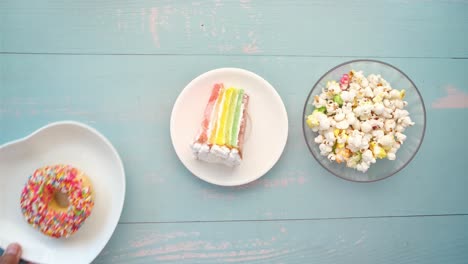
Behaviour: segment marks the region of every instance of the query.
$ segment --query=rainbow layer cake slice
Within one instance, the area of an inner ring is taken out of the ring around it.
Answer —
[[[247,111],[249,96],[245,93],[243,89],[233,88],[225,88],[221,83],[214,85],[209,99],[205,109],[202,123],[199,131],[194,141],[191,146],[195,157],[201,160],[214,163],[222,163],[232,167],[240,164],[242,159],[242,149],[243,145]]]

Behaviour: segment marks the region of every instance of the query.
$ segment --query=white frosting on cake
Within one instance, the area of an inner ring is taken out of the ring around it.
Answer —
[[[194,143],[191,146],[193,154],[196,158],[207,162],[214,163],[221,163],[232,167],[241,164],[241,158],[237,149],[230,149],[225,146],[214,145],[211,147],[207,144]]]
[[[239,140],[240,128],[243,118],[242,118],[245,105],[244,104],[243,102],[241,105],[240,114],[240,118],[238,120],[238,124],[237,122],[236,126],[238,129],[237,128],[237,133],[235,139],[236,137],[236,141],[235,145],[237,146],[239,144]],[[242,96],[240,99],[239,97],[239,100],[243,100]]]

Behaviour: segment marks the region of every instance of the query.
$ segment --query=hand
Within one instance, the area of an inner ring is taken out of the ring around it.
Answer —
[[[3,256],[0,256],[0,264],[17,264],[19,263],[22,252],[21,246],[18,244],[15,243],[8,245],[7,249],[4,252]]]

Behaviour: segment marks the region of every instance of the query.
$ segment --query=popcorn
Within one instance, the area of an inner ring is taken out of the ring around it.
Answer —
[[[340,121],[342,121],[346,116],[341,109],[338,109],[336,114],[335,115],[334,119],[339,122]]]
[[[321,155],[326,156],[332,151],[332,147],[326,144],[323,144],[323,143],[319,145],[319,148],[321,152]]]
[[[400,95],[400,91],[396,90],[391,90],[391,92],[389,94],[391,99],[395,99],[399,98],[397,99],[401,98]]]
[[[364,89],[364,93],[365,97],[373,98],[374,96],[374,94],[372,88],[366,85],[364,85],[362,86],[367,88]]]
[[[393,116],[395,119],[399,119],[405,117],[409,115],[408,111],[404,110],[396,109],[394,112]]]
[[[379,81],[380,78],[376,75],[374,74],[370,74],[367,79],[368,79],[369,82],[371,86],[374,85],[372,86],[377,87],[377,85]]]
[[[393,131],[395,129],[396,125],[396,124],[395,120],[391,119],[387,119],[385,122],[385,123],[384,127],[385,131]]]
[[[318,135],[314,138],[314,142],[319,145],[320,153],[328,158],[331,162],[344,163],[348,166],[362,172],[366,172],[377,159],[384,159],[395,160],[397,152],[407,137],[403,133],[407,127],[414,125],[408,111],[404,109],[409,103],[403,100],[407,91],[393,89],[388,82],[379,75],[371,74],[366,78],[362,71],[351,70],[348,74],[344,74],[339,81],[329,81],[320,95],[314,96],[313,104],[316,109],[306,117],[306,123]]]
[[[382,146],[385,148],[388,148],[392,146],[394,142],[394,138],[393,135],[389,134],[386,135],[381,137],[379,137],[377,142]]]
[[[373,107],[374,106],[370,103],[362,103],[361,105],[357,106],[354,110],[355,115],[358,117],[362,117],[365,119],[367,119],[371,114]]]
[[[330,128],[330,121],[326,115],[324,114],[319,114],[318,116],[319,126],[319,130],[326,130]]]
[[[323,142],[324,138],[322,135],[318,135],[314,140],[314,142],[319,144]]]
[[[395,131],[398,132],[403,132],[405,128],[401,125],[400,124],[396,126]]]
[[[406,116],[404,117],[397,121],[397,122],[401,123],[402,126],[405,127],[414,125],[414,122],[412,122],[409,116]]]
[[[326,99],[320,96],[315,96],[314,99],[314,105],[319,108],[325,106],[326,106],[327,102]]]
[[[394,101],[394,103],[395,107],[399,109],[403,109],[404,107],[405,106],[403,101]]]
[[[369,85],[369,83],[367,79],[366,78],[362,78],[364,79],[361,79],[361,86],[364,87],[368,87]]]
[[[367,122],[371,125],[372,129],[379,129],[383,128],[384,124],[383,120],[380,118],[377,119],[373,118],[375,119],[371,119]]]
[[[362,147],[361,148],[362,140],[362,136],[359,131],[355,130],[354,130],[352,134],[352,135],[349,136],[348,141],[348,147],[352,152],[356,152],[360,150]]]
[[[362,129],[361,128],[361,122],[356,119],[356,120],[352,125],[353,129],[358,130]]]
[[[334,131],[332,130],[330,131],[329,129],[328,131],[324,133],[325,139],[326,140],[332,142],[334,142],[336,139],[334,133]]]
[[[344,91],[341,93],[341,97],[344,102],[352,102],[354,99],[356,95],[356,92],[353,90],[349,91]]]
[[[354,83],[350,83],[349,88],[351,90],[357,91],[361,89],[359,88],[361,88],[359,84],[352,82]],[[357,94],[356,92],[356,94],[355,97]]]
[[[341,88],[339,84],[338,83],[334,81],[329,81],[331,82],[327,82],[326,88],[327,86],[328,91],[330,91],[334,94],[339,94],[341,92]]]
[[[387,155],[385,149],[379,146],[380,145],[375,145],[373,149],[373,153],[376,158],[382,159],[386,157]]]
[[[378,139],[384,136],[385,134],[383,130],[373,130],[371,133],[374,138]]]
[[[355,123],[357,119],[356,118],[354,113],[352,112],[350,112],[346,114],[346,119],[348,123],[352,125],[353,124]]]
[[[333,101],[334,100],[329,100],[327,103],[326,107],[326,111],[329,113],[333,113],[338,107],[338,104]]]
[[[403,134],[399,132],[396,132],[395,134],[396,140],[402,143],[406,140],[406,135]]]
[[[360,153],[356,153],[356,154],[350,157],[347,161],[346,165],[349,167],[355,168],[361,160],[361,156]]]
[[[368,149],[366,150],[362,153],[362,161],[369,164],[370,163],[375,163],[376,161],[376,160],[373,155],[372,151],[371,151]]]
[[[380,115],[384,112],[385,108],[385,107],[382,103],[378,102],[376,102],[373,107],[373,111],[376,115]]]
[[[363,162],[358,164],[357,164],[356,168],[357,170],[362,172],[366,172],[370,166],[369,164]]]
[[[347,120],[344,120],[336,123],[336,127],[339,129],[347,129],[349,126],[349,124]]]

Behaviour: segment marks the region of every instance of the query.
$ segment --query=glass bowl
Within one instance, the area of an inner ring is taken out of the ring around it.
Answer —
[[[424,103],[421,95],[416,86],[405,73],[393,66],[384,62],[373,60],[353,60],[339,65],[326,72],[317,82],[313,87],[308,96],[304,106],[303,117],[303,131],[305,140],[308,147],[313,156],[326,170],[339,177],[348,180],[358,182],[371,182],[381,180],[391,176],[403,169],[414,157],[420,147],[424,137],[426,125],[426,113]],[[376,163],[370,165],[370,168],[364,173],[352,168],[346,167],[345,163],[338,164],[337,162],[328,160],[328,157],[320,155],[319,144],[313,142],[318,133],[311,130],[306,123],[306,117],[311,114],[314,109],[312,102],[315,95],[319,95],[325,87],[327,82],[332,80],[339,81],[342,75],[352,70],[358,71],[362,70],[365,76],[372,74],[379,74],[396,90],[406,89],[406,95],[404,99],[408,104],[404,109],[408,111],[412,120],[416,125],[407,128],[403,133],[408,137],[396,153],[396,160],[381,159],[377,159]]]

